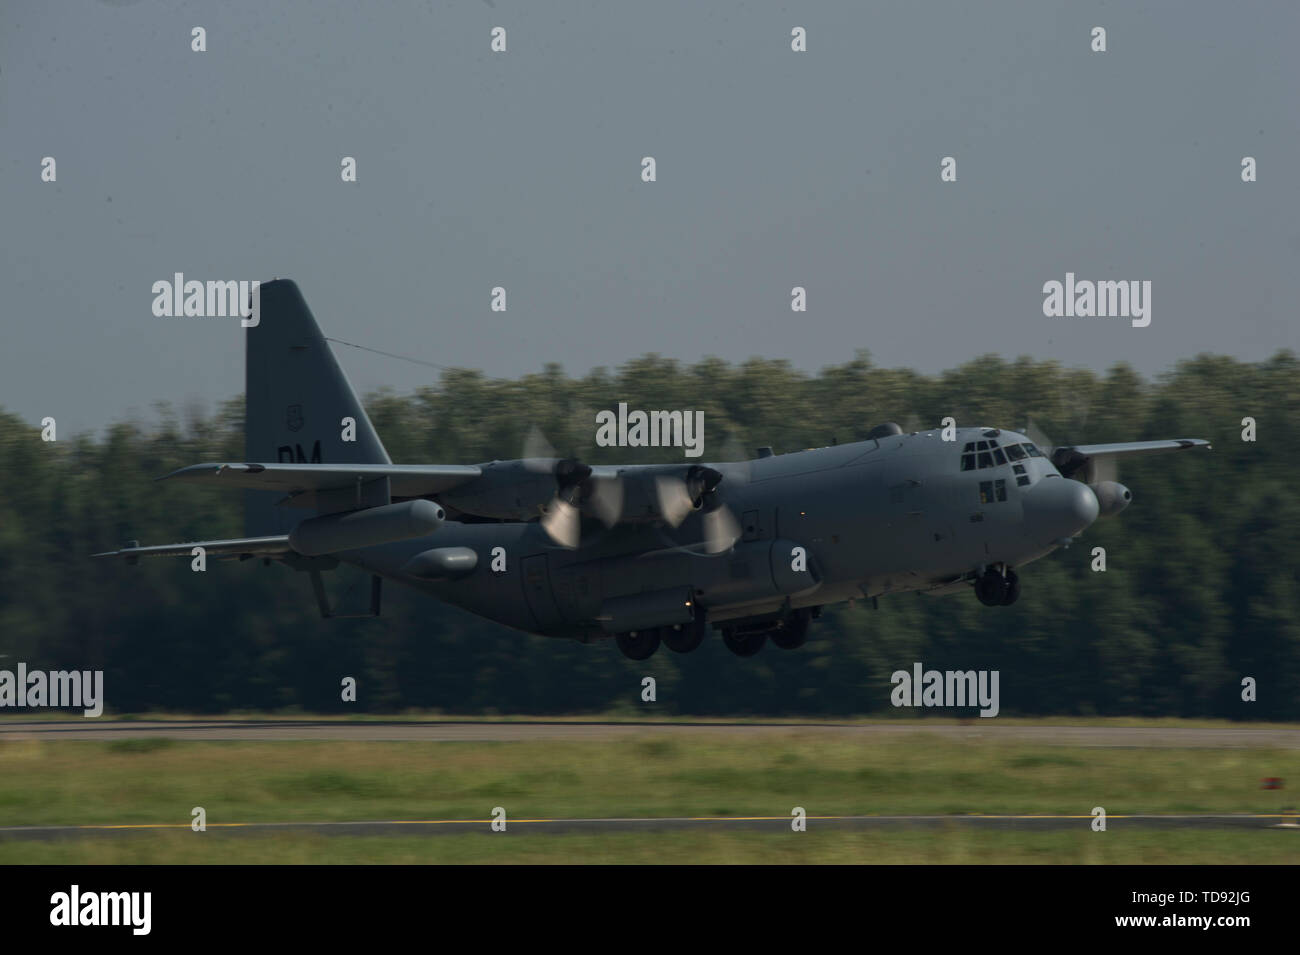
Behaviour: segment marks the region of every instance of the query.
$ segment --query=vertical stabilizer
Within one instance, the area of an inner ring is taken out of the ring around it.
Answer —
[[[295,282],[278,279],[260,285],[259,323],[246,329],[246,386],[245,459],[251,463],[392,463],[360,402],[329,347]],[[283,494],[271,491],[247,491],[245,502],[245,535],[256,536],[285,533],[305,515],[299,510],[276,506]],[[344,441],[345,418],[355,421],[355,441]]]

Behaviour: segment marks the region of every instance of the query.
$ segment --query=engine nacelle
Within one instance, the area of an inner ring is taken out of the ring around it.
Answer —
[[[1127,487],[1117,482],[1111,481],[1104,481],[1089,486],[1093,491],[1097,499],[1099,509],[1098,516],[1103,517],[1113,516],[1121,512],[1131,503],[1132,495]]]

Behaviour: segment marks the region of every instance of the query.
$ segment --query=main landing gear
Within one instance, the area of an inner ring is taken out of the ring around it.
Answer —
[[[788,615],[770,634],[773,643],[781,649],[790,650],[800,648],[806,641],[812,617],[810,609],[800,609]]]
[[[797,649],[805,643],[813,614],[811,607],[790,612],[780,619],[760,626],[753,625],[723,628],[723,644],[733,653],[742,657],[752,656],[760,650],[769,638],[779,648],[786,650]]]
[[[645,660],[656,652],[661,643],[676,653],[687,653],[699,648],[707,632],[707,623],[702,619],[696,619],[683,624],[621,633],[616,636],[616,643],[623,654],[633,660]]]
[[[1018,599],[1020,592],[1020,582],[1018,576],[1014,570],[1003,565],[1002,569],[992,566],[975,580],[975,593],[980,602],[987,606],[1004,606],[1012,604]]]
[[[801,647],[806,641],[811,622],[819,608],[805,608],[792,611],[777,619],[770,617],[734,624],[722,628],[722,641],[729,651],[741,657],[749,657],[759,652],[769,639],[780,649],[791,650]],[[633,660],[645,660],[657,651],[661,643],[676,653],[689,653],[700,646],[708,630],[707,621],[701,617],[684,624],[626,632],[616,635],[616,643],[623,654]]]
[[[707,632],[707,624],[702,620],[694,620],[688,623],[662,628],[662,641],[671,650],[676,653],[689,653],[700,646]]]
[[[724,628],[722,634],[724,645],[734,654],[741,657],[753,656],[761,650],[767,639],[768,632],[764,630],[746,632],[733,628]]]
[[[656,628],[621,633],[616,636],[616,642],[621,652],[627,657],[633,660],[645,660],[655,653],[661,642],[660,631]]]

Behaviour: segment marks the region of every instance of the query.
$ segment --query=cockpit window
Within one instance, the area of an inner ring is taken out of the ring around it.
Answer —
[[[1037,457],[1041,458],[1046,456],[1033,443],[1010,444],[1000,448],[996,440],[982,440],[977,442],[966,442],[962,449],[960,470],[967,471],[1000,466]],[[1023,474],[1023,467],[1018,467],[1017,474]]]

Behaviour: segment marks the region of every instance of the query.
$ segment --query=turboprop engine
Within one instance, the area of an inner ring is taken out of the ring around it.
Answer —
[[[1131,503],[1132,495],[1127,487],[1115,481],[1103,481],[1089,486],[1093,491],[1097,499],[1099,511],[1097,516],[1102,517],[1113,516],[1121,512]]]

